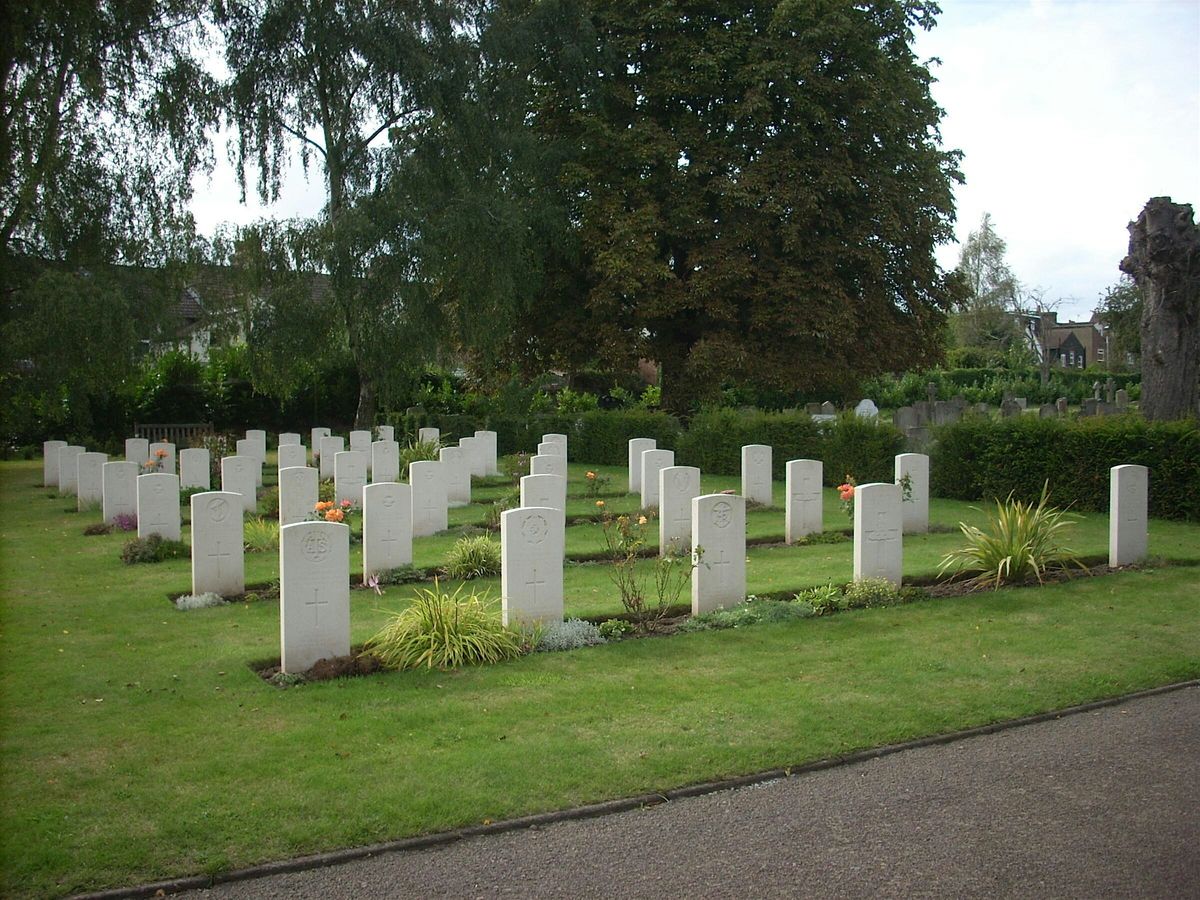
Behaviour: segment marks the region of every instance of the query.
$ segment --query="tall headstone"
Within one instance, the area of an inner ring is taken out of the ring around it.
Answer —
[[[1021,408],[1014,398],[1008,397],[1003,400],[1000,407],[1000,413],[1003,418],[1016,417],[1021,415]]]
[[[317,469],[308,467],[289,467],[279,470],[279,520],[280,526],[306,521],[313,513],[319,498],[319,482]]]
[[[347,656],[350,650],[349,579],[349,526],[331,522],[304,522],[281,527],[280,535],[280,608],[281,670],[286,673],[300,673],[310,668],[320,659]]]
[[[129,438],[125,440],[125,461],[132,462],[138,464],[139,468],[149,460],[149,441],[144,438],[138,438]]]
[[[863,399],[857,405],[855,409],[855,414],[860,418],[874,419],[878,418],[879,410],[873,400],[869,399]]]
[[[236,456],[255,460],[257,464],[255,467],[255,481],[257,487],[263,485],[262,474],[262,466],[258,454],[258,445],[256,440],[251,438],[247,438],[236,441],[235,450]]]
[[[442,463],[438,461],[418,461],[410,464],[409,471],[409,483],[412,489],[412,516],[414,537],[430,536],[448,528],[448,507],[445,477]]]
[[[179,480],[176,475],[165,473],[152,473],[138,476],[136,488],[137,501],[138,537],[144,538],[157,534],[165,540],[180,541],[181,525],[179,494]]]
[[[1139,563],[1147,557],[1148,547],[1148,468],[1140,465],[1118,465],[1110,469],[1109,552],[1109,565],[1114,567]]]
[[[471,475],[468,461],[465,452],[459,447],[442,447],[438,453],[446,478],[448,506],[453,507],[460,507],[469,505],[471,501]]]
[[[1055,404],[1060,415],[1066,415],[1068,411],[1069,405],[1067,398],[1062,397],[1057,399]]]
[[[221,492],[240,494],[243,499],[243,509],[252,514],[257,511],[257,501],[255,475],[259,468],[257,459],[252,456],[240,456],[224,457],[221,461]]]
[[[547,442],[560,443],[564,448],[564,455],[566,455],[566,448],[568,444],[568,437],[566,434],[558,433],[547,433],[542,435],[542,441]]]
[[[345,451],[344,438],[340,436],[327,436],[321,438],[320,447],[319,472],[321,480],[333,480],[335,472],[334,466],[336,454]]]
[[[306,467],[308,463],[307,450],[302,444],[281,444],[277,450],[277,469],[281,470],[285,468]]]
[[[498,465],[498,437],[496,431],[486,430],[477,430],[474,434],[475,439],[480,442],[482,456],[484,461],[485,475],[492,476],[499,474]]]
[[[651,438],[633,438],[628,441],[628,492],[641,494],[641,454],[646,450],[657,449],[656,440]]]
[[[66,442],[61,440],[49,440],[43,442],[43,486],[58,487],[58,451],[62,448],[68,446]]]
[[[278,435],[278,439],[277,448],[281,448],[287,446],[294,446],[302,444],[302,437],[299,433],[287,432],[283,432]]]
[[[267,435],[265,430],[259,429],[250,429],[246,431],[246,439],[252,441],[255,450],[254,455],[259,459],[260,463],[265,463],[267,447]]]
[[[641,455],[641,484],[640,507],[645,509],[659,506],[659,490],[660,486],[659,473],[662,469],[675,465],[674,451],[660,449],[644,450]]]
[[[314,454],[319,456],[321,439],[325,437],[330,437],[332,433],[330,428],[326,427],[313,427],[310,431],[310,446]]]
[[[107,454],[95,452],[83,452],[76,457],[76,483],[77,509],[82,510],[89,505],[101,505],[103,496],[102,467],[108,461]]]
[[[191,537],[192,593],[196,595],[211,591],[223,597],[237,596],[245,592],[242,495],[225,492],[202,492],[191,496]]]
[[[102,469],[102,487],[103,493],[102,506],[103,518],[106,523],[111,524],[120,516],[135,518],[137,514],[137,485],[136,480],[140,471],[140,466],[137,462],[106,462]]]
[[[558,442],[550,441],[544,441],[537,444],[536,455],[557,455],[566,458],[566,445]]]
[[[169,474],[176,474],[176,444],[164,441],[149,444],[147,460],[153,460],[157,462],[161,459],[158,470],[159,472]],[[165,451],[164,455],[160,457],[158,454],[160,450]]]
[[[700,468],[687,466],[669,466],[659,470],[659,556],[682,554],[691,550],[692,524],[692,501],[700,495]]]
[[[440,440],[440,432],[439,428],[433,427],[423,427],[418,430],[418,441],[422,443],[432,443],[437,444]]]
[[[372,481],[378,483],[399,481],[400,473],[400,464],[399,443],[393,440],[384,439],[371,443],[371,463]]]
[[[412,491],[409,485],[393,481],[372,483],[365,487],[363,493],[363,580],[375,574],[412,563]]]
[[[926,533],[929,529],[929,456],[918,453],[907,453],[896,455],[894,463],[894,472],[896,484],[902,485],[903,479],[908,478],[910,490],[906,498],[902,487],[902,529],[904,534]]]
[[[567,494],[567,479],[557,475],[537,474],[522,477],[519,482],[521,507],[545,507],[561,510],[565,515]]]
[[[369,456],[372,442],[372,433],[368,430],[352,430],[349,435],[349,451],[360,452]]]
[[[530,475],[548,474],[562,476],[565,480],[568,476],[568,467],[566,458],[560,455],[538,455],[530,458]]]
[[[208,449],[202,448],[189,448],[181,451],[179,457],[181,489],[200,488],[207,492],[211,485],[210,454]]]
[[[60,493],[74,495],[77,490],[77,457],[86,451],[84,447],[76,445],[68,445],[58,449],[57,454],[58,486]]]
[[[395,441],[395,433],[394,426],[390,425],[381,425],[376,428],[378,438],[376,439],[383,441]]]
[[[785,468],[786,507],[785,512],[785,541],[789,544],[806,535],[823,532],[823,464],[821,460],[799,459],[788,461]]]
[[[1118,411],[1125,411],[1129,405],[1129,395],[1127,390],[1123,388],[1115,390],[1115,397],[1114,401]]]
[[[692,502],[692,527],[693,567],[691,581],[692,612],[694,616],[722,607],[728,608],[744,602],[746,595],[745,560],[746,548],[746,510],[744,497],[728,494],[709,494],[694,498]]]
[[[367,455],[360,451],[351,450],[335,454],[335,498],[338,503],[348,500],[361,510],[362,504],[362,492],[367,482]]]
[[[744,445],[741,450],[741,494],[747,501],[766,506],[772,505],[772,447],[765,445]]]
[[[463,451],[466,458],[471,477],[485,478],[488,472],[487,465],[487,443],[478,437],[463,437],[459,442],[458,446]]]
[[[853,576],[855,581],[871,578],[884,578],[899,586],[902,579],[902,519],[900,486],[896,484],[869,483],[856,486],[854,502]]]
[[[507,626],[541,624],[559,622],[563,617],[563,561],[565,546],[565,517],[561,510],[543,507],[523,507],[501,513],[501,543],[502,571],[501,575],[502,621]]]

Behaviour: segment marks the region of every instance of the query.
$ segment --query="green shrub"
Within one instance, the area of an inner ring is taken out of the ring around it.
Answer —
[[[887,607],[902,603],[901,590],[889,580],[881,578],[869,578],[852,582],[845,586],[840,607],[844,609]]]
[[[680,623],[679,630],[685,632],[736,628],[763,623],[777,622],[809,617],[813,614],[812,610],[804,604],[786,601],[758,599],[751,597],[744,603],[728,609],[718,609],[710,612],[692,616]]]
[[[410,564],[404,565],[375,573],[379,586],[398,585],[423,581],[426,577],[424,571]]]
[[[630,623],[622,619],[608,619],[600,624],[599,631],[602,637],[609,641],[619,640],[620,638],[634,630],[634,626]]]
[[[987,532],[966,523],[960,523],[960,528],[967,540],[967,545],[945,556],[939,567],[940,573],[965,571],[976,573],[970,582],[978,587],[989,586],[996,588],[1005,583],[1024,581],[1034,576],[1041,583],[1043,574],[1051,567],[1062,567],[1072,563],[1082,566],[1069,549],[1061,545],[1062,534],[1074,521],[1065,511],[1048,506],[1048,490],[1045,486],[1036,506],[1009,497],[1005,502],[997,501],[997,513],[990,518]]]
[[[201,487],[189,487],[180,489],[180,503],[184,506],[190,507],[190,498],[195,494],[207,492],[209,489]]]
[[[501,549],[499,544],[486,535],[464,537],[455,542],[448,554],[444,568],[445,574],[454,580],[467,580],[482,577],[487,577],[499,574],[501,563]]]
[[[278,485],[272,485],[262,489],[259,493],[259,503],[266,516],[271,518],[278,519],[279,515],[279,489]]]
[[[134,538],[127,542],[122,549],[121,557],[123,562],[127,564],[155,563],[171,559],[187,557],[190,552],[188,545],[180,541],[166,540],[158,535],[151,535],[145,538]]]
[[[244,547],[247,552],[268,552],[279,550],[279,525],[277,521],[257,516],[251,516],[244,522]]]
[[[95,523],[86,527],[82,533],[86,536],[93,536],[106,535],[112,533],[112,525],[102,522],[100,523]]]
[[[793,602],[806,605],[812,610],[812,614],[818,616],[827,614],[842,608],[843,595],[840,589],[831,583],[826,583],[825,585],[817,586],[800,591],[795,597]]]
[[[452,595],[442,591],[435,581],[434,589],[418,589],[409,608],[396,615],[375,635],[366,642],[363,651],[374,654],[386,669],[404,669],[424,667],[446,669],[471,664],[492,663],[520,656],[525,650],[525,641],[522,635],[503,626],[492,605],[473,593],[463,598],[461,585]]]
[[[542,652],[566,651],[607,643],[606,639],[597,625],[580,619],[571,619],[566,621],[552,623],[543,627],[538,634],[535,650]]]
[[[492,531],[499,531],[502,513],[508,510],[517,508],[520,504],[520,494],[518,489],[507,494],[491,504],[485,514],[485,527]]]
[[[822,454],[824,481],[829,485],[838,485],[849,474],[859,484],[874,482],[892,482],[894,478],[894,457],[905,450],[905,438],[899,430],[881,419],[862,418],[851,412],[842,415],[824,432],[826,438]]]

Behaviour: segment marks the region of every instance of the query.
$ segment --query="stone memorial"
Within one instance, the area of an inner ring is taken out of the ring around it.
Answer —
[[[211,591],[225,598],[245,593],[242,495],[225,492],[203,492],[191,495],[191,559],[193,596]]]
[[[829,401],[826,401],[821,404],[821,414],[825,416],[831,416],[836,417],[838,413],[836,405]]]
[[[140,471],[140,465],[135,462],[106,462],[102,470],[102,511],[104,523],[113,524],[118,516],[135,519],[137,514],[137,481]]]
[[[1147,557],[1148,547],[1148,468],[1140,465],[1119,465],[1110,468],[1109,553],[1109,566],[1116,567],[1140,563]]]
[[[288,446],[302,445],[302,437],[299,433],[287,432],[283,432],[278,435],[277,448]]]
[[[878,418],[879,412],[878,408],[872,399],[863,399],[857,405],[855,409],[855,414],[860,418],[865,418],[874,419]]]
[[[136,482],[137,514],[137,536],[142,539],[155,534],[166,540],[179,541],[181,532],[181,523],[179,489],[179,480],[176,475],[167,473],[152,473],[138,476]]]
[[[894,462],[894,472],[896,484],[901,485],[904,478],[908,477],[910,489],[909,494],[906,498],[902,488],[902,528],[903,534],[927,533],[929,529],[929,456],[918,453],[906,453],[897,455]]]
[[[58,457],[58,451],[69,445],[63,440],[49,440],[43,442],[43,486],[52,487],[58,487],[58,471],[57,467]]]
[[[1127,390],[1123,388],[1115,390],[1115,396],[1114,401],[1116,408],[1120,411],[1126,411],[1129,405],[1129,395]]]
[[[640,505],[642,509],[657,508],[659,504],[659,491],[660,485],[659,472],[663,469],[675,465],[674,451],[662,449],[644,450],[641,455],[641,484]]]
[[[257,513],[256,474],[260,467],[255,456],[238,456],[224,457],[221,461],[221,492],[241,494],[243,500],[243,510],[252,514]]]
[[[854,501],[853,577],[855,581],[871,578],[884,578],[899,587],[902,577],[902,531],[901,490],[898,484],[869,483],[856,486]]]
[[[317,469],[309,467],[290,467],[278,470],[279,502],[279,522],[281,526],[306,521],[314,513],[319,497],[319,482]]]
[[[335,501],[339,504],[348,499],[355,507],[361,509],[363,489],[367,483],[367,455],[361,451],[351,450],[335,454]]]
[[[486,448],[486,443],[479,438],[471,436],[460,439],[458,446],[464,453],[471,477],[485,478],[487,471]]]
[[[568,436],[560,433],[548,433],[542,435],[542,441],[561,444],[564,449],[563,455],[567,455],[565,447],[566,448],[568,444]]]
[[[162,458],[157,471],[168,474],[176,474],[176,444],[169,442],[157,442],[149,444],[147,460],[159,461],[158,451],[162,449],[166,453]]]
[[[360,452],[369,457],[371,451],[372,435],[369,430],[352,430],[349,435],[349,450],[355,452]]]
[[[319,452],[319,471],[321,480],[332,480],[335,472],[334,466],[336,454],[345,451],[344,437],[338,436],[327,436],[320,439]]]
[[[741,494],[747,501],[765,506],[771,506],[773,498],[772,475],[773,456],[772,447],[767,445],[744,445],[741,449]]]
[[[363,581],[375,574],[412,563],[412,488],[407,484],[392,481],[371,483],[363,490]]]
[[[520,477],[520,507],[546,507],[563,511],[565,515],[567,496],[567,479],[557,475],[538,474]]]
[[[501,577],[502,621],[507,626],[546,624],[563,621],[563,560],[565,548],[565,516],[561,510],[543,507],[522,508],[505,511],[501,515],[501,546],[502,568]]]
[[[896,409],[893,414],[893,423],[895,427],[903,432],[912,427],[917,427],[922,423],[914,408],[910,406],[905,406]]]
[[[433,427],[424,427],[418,429],[418,442],[425,443],[431,443],[436,444],[440,442],[440,432],[439,428]]]
[[[1009,397],[1003,400],[1000,407],[1000,411],[1001,417],[1006,418],[1021,416],[1021,408],[1014,398]]]
[[[137,463],[140,467],[148,461],[149,457],[149,441],[144,438],[130,438],[125,440],[125,461]]]
[[[439,459],[443,466],[447,489],[447,500],[450,507],[456,508],[471,505],[471,473],[466,455],[461,447],[442,447],[439,452]],[[486,445],[482,445],[482,449],[486,450]]]
[[[448,505],[445,476],[442,463],[438,461],[418,461],[410,464],[409,471],[409,481],[412,491],[411,499],[412,509],[413,537],[420,537],[432,535],[445,530],[448,526]]]
[[[568,466],[565,457],[558,455],[538,455],[530,458],[530,475],[548,474],[560,476],[566,479],[568,475]]]
[[[258,445],[256,440],[249,438],[236,441],[235,448],[235,455],[239,457],[247,458],[255,460],[257,464],[255,467],[255,482],[256,486],[262,486],[263,482],[262,473],[262,465],[261,460],[258,455]]]
[[[349,527],[341,523],[325,522],[304,522],[281,527],[280,533],[280,610],[281,670],[286,673],[301,673],[312,667],[318,660],[347,656],[350,652],[349,579]]]
[[[281,470],[285,468],[304,467],[308,466],[307,449],[301,444],[281,444],[277,449],[277,469]]]
[[[386,441],[395,441],[395,430],[393,425],[381,425],[376,428],[377,434],[377,440]]]
[[[1066,415],[1068,411],[1069,405],[1067,398],[1062,397],[1057,399],[1055,405],[1060,415]]]
[[[400,478],[400,449],[397,441],[386,439],[382,439],[371,443],[371,465],[372,481],[377,483],[398,482]]]
[[[498,437],[496,431],[486,430],[477,430],[474,434],[475,439],[480,442],[481,452],[484,463],[484,475],[489,476],[499,475],[498,462]]]
[[[84,452],[76,455],[76,484],[77,510],[81,511],[89,505],[101,505],[103,496],[102,467],[108,460],[107,454],[96,452]]]
[[[84,447],[76,445],[68,445],[58,449],[57,456],[58,487],[61,494],[75,495],[77,487],[77,457],[85,451]]]
[[[549,442],[543,441],[537,445],[536,455],[556,455],[561,456],[566,459],[566,446],[557,442]]]
[[[265,463],[267,448],[267,434],[265,430],[257,429],[248,429],[245,434],[247,439],[253,442],[255,449],[255,456],[259,459],[260,463]]]
[[[657,449],[656,440],[649,438],[633,438],[628,441],[628,493],[641,493],[641,454],[646,450]]]
[[[730,608],[743,602],[746,596],[745,560],[746,556],[746,507],[744,498],[733,494],[711,494],[695,497],[692,502],[692,523],[693,567],[691,581],[692,614],[697,615],[723,607]]]
[[[691,547],[692,501],[700,495],[700,468],[687,466],[669,466],[659,470],[659,556],[689,554]]]
[[[805,535],[823,532],[823,464],[821,460],[799,459],[786,462],[785,470],[785,490],[786,498],[785,521],[785,540],[789,545]]]
[[[180,479],[181,489],[201,488],[205,491],[209,490],[211,485],[210,450],[203,448],[189,448],[181,451],[179,455]]]
[[[1038,412],[1039,418],[1055,418],[1059,417],[1059,412],[1058,407],[1054,404],[1046,403],[1040,405]]]
[[[310,446],[314,454],[319,456],[321,439],[332,435],[331,429],[324,427],[313,427],[310,431]]]

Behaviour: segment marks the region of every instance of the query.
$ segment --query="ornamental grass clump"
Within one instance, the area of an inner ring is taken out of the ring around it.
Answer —
[[[987,532],[962,522],[959,526],[967,540],[967,546],[948,554],[939,565],[939,574],[965,572],[975,573],[968,583],[977,588],[999,588],[1002,584],[1026,581],[1033,577],[1042,584],[1044,574],[1051,569],[1065,569],[1071,564],[1086,568],[1061,541],[1064,533],[1078,519],[1065,511],[1048,505],[1048,481],[1036,505],[1014,500],[1011,492],[1004,502],[997,501],[996,514],[990,518]]]
[[[476,578],[493,576],[499,574],[501,566],[501,549],[499,544],[486,535],[460,538],[449,551],[444,569],[445,575],[456,580],[468,580]]]
[[[279,550],[279,525],[277,521],[256,516],[247,519],[244,525],[244,549],[249,552],[269,552]]]
[[[493,603],[472,593],[464,597],[462,585],[453,593],[443,592],[435,580],[434,588],[417,590],[410,607],[396,615],[375,635],[364,644],[364,652],[376,656],[384,668],[396,670],[418,668],[452,669],[466,665],[492,663],[519,657],[527,650],[527,639],[519,632],[504,627]]]

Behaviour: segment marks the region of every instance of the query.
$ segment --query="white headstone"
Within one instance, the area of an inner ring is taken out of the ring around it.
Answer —
[[[149,441],[144,438],[130,438],[125,440],[125,461],[138,464],[140,468],[149,460]]]
[[[249,456],[232,456],[221,459],[221,488],[223,492],[240,494],[243,498],[243,509],[252,514],[257,511],[257,504],[255,475],[259,467],[257,459]]]
[[[746,500],[765,506],[771,506],[773,498],[772,477],[773,454],[772,447],[767,445],[744,445],[741,449],[741,491]]]
[[[181,525],[179,490],[179,480],[176,475],[165,473],[151,473],[138,476],[136,486],[137,502],[138,538],[144,538],[156,534],[167,540],[180,541]]]
[[[347,656],[350,651],[349,578],[349,526],[331,522],[304,522],[281,527],[280,536],[280,608],[281,670],[286,673],[301,673],[321,659]]]
[[[327,427],[314,427],[310,429],[310,441],[309,445],[314,453],[319,455],[320,451],[320,442],[322,438],[331,436],[331,429]]]
[[[543,441],[537,445],[536,455],[556,455],[561,456],[566,460],[566,445],[558,442],[549,442]]]
[[[211,591],[223,597],[237,596],[245,592],[243,533],[243,511],[241,495],[225,492],[204,492],[191,495],[191,536],[192,592],[194,596]]]
[[[265,463],[267,446],[267,435],[265,430],[257,429],[251,429],[246,431],[246,438],[253,441],[255,449],[255,456],[259,459],[260,463]]]
[[[66,442],[61,440],[49,440],[43,442],[43,486],[58,487],[58,451],[62,448],[68,446]]]
[[[875,403],[870,399],[864,399],[859,402],[855,408],[855,413],[859,418],[877,419],[879,411]]]
[[[903,567],[901,493],[899,484],[869,483],[855,487],[854,508],[853,576],[855,581],[871,578],[882,578],[900,586]]]
[[[112,524],[118,516],[137,517],[137,487],[136,480],[140,471],[140,465],[135,462],[106,462],[102,469],[103,509],[103,518],[106,523]]]
[[[700,468],[686,466],[670,466],[659,470],[659,536],[660,556],[682,554],[691,550],[692,524],[692,501],[700,495]]]
[[[378,438],[376,439],[383,441],[395,441],[395,435],[394,426],[390,425],[381,425],[376,428]]]
[[[471,474],[468,461],[465,453],[461,447],[442,447],[439,452],[439,457],[446,477],[448,505],[452,507],[460,507],[469,505],[471,501]]]
[[[196,488],[201,488],[208,492],[211,484],[210,454],[208,449],[202,448],[189,448],[181,451],[179,455],[181,489]]]
[[[363,580],[377,573],[412,563],[412,491],[408,484],[393,482],[378,482],[366,486],[364,490],[363,521]]]
[[[628,441],[628,492],[641,494],[641,455],[643,451],[657,448],[656,439],[644,438],[633,438]]]
[[[299,433],[285,432],[279,434],[277,447],[293,446],[302,444],[302,437]]]
[[[372,435],[370,430],[352,430],[349,435],[349,450],[363,453],[369,456],[372,442]]]
[[[908,500],[904,498],[902,485],[902,526],[904,534],[926,533],[929,529],[929,458],[926,454],[912,453],[896,455],[894,466],[896,484],[901,485],[906,476],[909,481],[910,491]]]
[[[307,467],[308,462],[307,455],[307,449],[301,444],[281,444],[277,449],[277,469],[300,467]]]
[[[1148,550],[1148,469],[1144,465],[1117,465],[1110,469],[1109,565],[1113,567],[1134,564],[1145,560]]]
[[[502,621],[507,626],[558,622],[563,620],[563,561],[565,545],[565,518],[562,510],[543,507],[521,508],[506,511],[501,514],[501,543],[502,571],[501,575]]]
[[[86,452],[76,455],[76,481],[77,509],[81,510],[89,504],[101,504],[103,496],[102,467],[108,460],[107,454],[96,452]]]
[[[86,451],[84,447],[76,445],[68,445],[58,449],[57,454],[58,486],[60,493],[74,495],[77,487],[77,466],[76,457]]]
[[[566,513],[567,481],[563,476],[543,474],[538,474],[520,477],[520,507],[546,507],[560,510]]]
[[[487,472],[486,445],[479,437],[463,437],[459,442],[458,446],[464,452],[471,477],[486,477]]]
[[[409,483],[412,489],[412,516],[414,537],[423,537],[445,530],[448,526],[446,482],[442,463],[435,461],[419,461],[409,464]]]
[[[542,442],[552,442],[561,444],[564,449],[563,456],[568,455],[566,450],[568,443],[568,439],[567,435],[559,433],[542,434]]]
[[[530,475],[548,474],[560,476],[566,479],[568,475],[568,468],[566,458],[560,455],[536,455],[530,458]]]
[[[438,443],[440,439],[440,430],[435,427],[424,427],[418,429],[418,442],[425,443]]]
[[[641,491],[640,504],[643,509],[659,506],[659,472],[664,468],[675,466],[674,451],[659,449],[643,451],[641,459]]]
[[[319,453],[319,470],[321,480],[332,480],[335,473],[334,467],[336,454],[345,451],[344,438],[340,436],[328,436],[320,438]]]
[[[788,461],[785,468],[786,505],[785,510],[785,541],[789,544],[806,535],[823,531],[823,464],[820,460],[801,459]]]
[[[477,430],[474,434],[475,439],[480,442],[481,453],[484,463],[484,475],[489,476],[499,475],[498,464],[498,439],[496,431],[486,430]]]
[[[377,483],[394,482],[400,481],[400,466],[399,443],[393,440],[383,439],[372,443],[371,448],[371,465],[372,481]]]
[[[367,483],[367,454],[360,451],[344,451],[335,455],[335,499],[338,504],[347,499],[361,510],[363,489]]]
[[[263,485],[262,459],[259,455],[259,445],[257,439],[247,438],[236,442],[236,456],[252,459],[256,462],[254,473],[256,486]]]
[[[280,526],[306,521],[313,513],[319,498],[319,483],[317,469],[308,467],[289,467],[279,470],[279,518]]]
[[[176,444],[169,442],[157,442],[149,444],[147,460],[153,460],[157,462],[160,458],[158,454],[159,449],[165,451],[165,455],[162,456],[158,471],[162,473],[171,474],[176,474]]]
[[[692,525],[693,567],[691,579],[692,612],[695,616],[721,607],[728,608],[744,602],[746,595],[745,558],[746,550],[746,510],[744,497],[727,494],[709,494],[694,498],[692,502]]]

